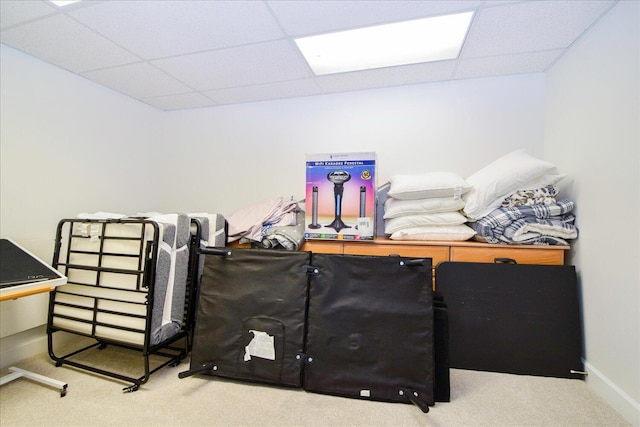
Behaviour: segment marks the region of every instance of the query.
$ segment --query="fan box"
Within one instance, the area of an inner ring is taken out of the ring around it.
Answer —
[[[362,153],[342,153],[308,154],[306,160],[305,235],[305,239],[332,240],[373,241],[375,234],[376,186],[376,154],[369,152]]]

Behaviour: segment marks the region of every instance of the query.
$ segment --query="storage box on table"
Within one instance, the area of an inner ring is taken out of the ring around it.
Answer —
[[[375,234],[376,184],[376,154],[371,152],[362,153],[340,153],[310,154],[306,156],[306,198],[305,239],[334,240],[354,240],[373,241]]]

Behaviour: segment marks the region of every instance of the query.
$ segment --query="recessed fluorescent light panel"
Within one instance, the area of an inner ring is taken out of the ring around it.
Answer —
[[[82,0],[51,0],[49,1],[59,7],[63,7],[80,1]]]
[[[444,60],[456,58],[459,54],[473,16],[473,12],[455,14],[421,19],[301,38],[295,40],[299,48],[315,74],[319,75]]]

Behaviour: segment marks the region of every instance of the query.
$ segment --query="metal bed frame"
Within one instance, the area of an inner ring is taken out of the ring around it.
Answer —
[[[62,286],[51,292],[49,307],[47,328],[49,356],[55,361],[56,366],[67,365],[124,381],[132,384],[124,388],[123,392],[132,392],[148,381],[150,375],[167,366],[176,366],[188,355],[191,345],[191,330],[194,322],[193,306],[197,292],[199,255],[197,250],[200,240],[201,225],[197,219],[191,218],[190,240],[188,244],[189,258],[183,321],[179,331],[162,342],[152,343],[151,331],[159,241],[159,225],[149,219],[128,218],[100,220],[72,219],[61,220],[58,225],[53,267],[71,276],[66,286]],[[79,361],[76,356],[94,348],[103,349],[110,345],[140,352],[144,362],[144,373],[138,377]],[[90,338],[95,342],[62,355],[57,355],[54,349],[54,335],[61,331]],[[133,343],[103,335],[100,328],[142,335],[142,343]],[[108,233],[109,229],[117,224],[127,224],[140,229],[136,236],[115,236]],[[99,251],[74,250],[74,239],[99,239]],[[125,253],[109,252],[108,245],[117,241],[137,245],[136,253]],[[107,283],[109,275],[135,279],[135,289],[123,288]],[[115,268],[103,265],[105,258],[132,260],[137,264],[135,268]],[[131,319],[138,323],[144,322],[144,328],[126,326],[121,323],[110,323],[103,318]],[[90,304],[77,304],[60,301],[55,297],[65,295],[69,298],[89,299]],[[73,271],[96,276],[94,281],[74,281]],[[71,258],[75,256],[98,259],[95,265],[77,263]],[[96,296],[96,291],[112,292],[126,296],[116,298]],[[57,325],[65,320],[83,326],[83,330]],[[156,355],[167,360],[152,368],[150,357]],[[109,305],[138,308],[129,312],[125,309],[100,307],[105,302]],[[77,232],[77,227],[90,227],[92,236]],[[58,313],[58,311],[70,310],[79,316]],[[70,293],[68,284],[74,285]]]

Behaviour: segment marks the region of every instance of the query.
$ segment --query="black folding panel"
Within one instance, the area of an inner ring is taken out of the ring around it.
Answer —
[[[443,296],[440,292],[434,292],[433,296],[434,314],[434,361],[435,365],[434,370],[435,381],[434,390],[434,400],[437,402],[450,402],[450,377],[449,354],[449,341],[448,308]]]
[[[38,258],[31,254],[9,239],[0,239],[0,258],[2,261],[0,264],[0,288],[6,288],[50,280],[59,279],[63,277],[62,275]]]
[[[304,377],[304,389],[311,391],[366,399],[417,403],[425,412],[434,402],[433,295],[431,289],[431,259],[412,260],[396,257],[354,256],[323,254],[313,254],[312,265],[318,272],[310,280],[306,358]]]
[[[191,363],[191,373],[202,373],[225,377],[293,386],[300,386],[305,323],[305,314],[310,253],[273,250],[247,249],[225,249],[221,255],[207,254],[200,287]]]
[[[583,364],[581,359],[583,347],[580,304],[576,274],[574,266],[557,266],[448,262],[438,264],[436,271],[436,286],[446,299],[449,319],[449,364],[454,368],[567,378],[583,378],[572,371],[583,371]]]

